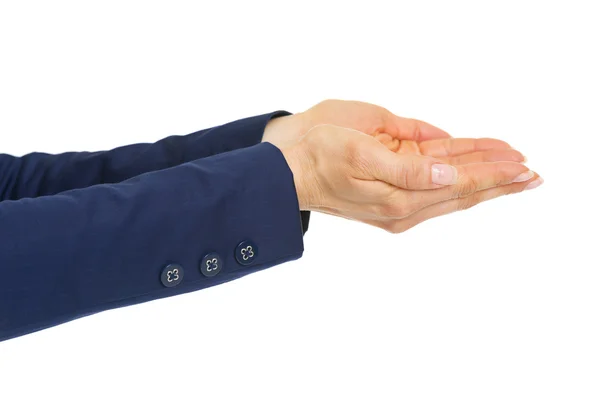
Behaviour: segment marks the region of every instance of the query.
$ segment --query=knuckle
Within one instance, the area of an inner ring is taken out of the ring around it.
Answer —
[[[349,165],[350,165],[358,171],[365,174],[369,171],[373,163],[369,156],[369,152],[364,150],[365,149],[360,140],[349,140],[345,146],[344,154],[345,158]]]
[[[421,164],[413,157],[406,157],[404,162],[399,165],[397,175],[398,173],[398,182],[402,188],[415,188],[419,187],[419,184],[425,182],[427,179],[425,171]]]
[[[476,194],[471,195],[471,196],[459,199],[458,202],[458,210],[466,210],[471,208],[478,204],[482,201],[481,197]]]
[[[499,165],[497,165],[494,171],[493,177],[492,184],[493,187],[497,187],[506,184],[510,181],[506,174],[502,170]]]
[[[457,205],[456,210],[458,211],[462,211],[466,210],[470,208],[470,201],[466,198],[462,198],[464,199],[458,199],[457,201]]]
[[[412,132],[412,138],[416,141],[421,141],[422,137],[422,133],[421,126],[419,121],[415,119],[411,119],[412,127],[411,126]]]
[[[498,174],[494,177],[493,186],[494,187],[498,187],[507,184],[507,177],[504,176],[500,174]]]
[[[502,187],[497,189],[497,193],[493,198],[515,194],[521,192],[524,188],[518,185],[506,185]]]
[[[408,188],[409,181],[410,169],[406,167],[405,163],[401,163],[392,166],[393,170],[392,171],[392,175],[395,185],[401,188]]]
[[[345,149],[346,155],[351,159],[355,159],[360,158],[363,151],[361,151],[361,146],[359,141],[355,140],[350,140],[346,142]]]
[[[389,203],[385,203],[378,207],[376,213],[378,217],[383,218],[393,217],[395,212],[396,212],[396,209],[394,205]]]
[[[447,163],[453,165],[459,165],[463,164],[463,159],[465,159],[461,156],[460,155],[456,156],[452,156],[447,158]]]
[[[421,209],[424,205],[423,201],[418,193],[413,192],[409,192],[404,195],[402,201],[403,211],[404,213],[402,217],[406,217],[415,213]]]
[[[505,193],[504,191],[503,195],[507,195],[514,194],[524,191],[525,187],[526,186],[518,185],[509,185],[504,187],[505,189]],[[517,183],[520,184],[522,183]]]
[[[477,181],[473,178],[468,176],[464,176],[459,182],[456,186],[455,197],[458,198],[463,198],[473,194],[477,191],[478,185]]]
[[[404,205],[396,203],[387,203],[380,207],[381,216],[388,218],[400,218],[404,217],[409,214],[406,207]]]
[[[357,163],[361,164],[365,162],[363,153],[361,150],[359,143],[354,140],[351,140],[346,143],[345,148],[345,155],[348,161],[353,164]]]
[[[454,145],[456,145],[454,140],[443,140],[442,143],[443,150],[445,151],[445,154],[449,155],[453,153],[453,149]],[[452,158],[459,158],[456,156]]]
[[[416,197],[411,197],[412,193],[399,191],[395,190],[383,204],[381,207],[381,212],[384,217],[399,219],[409,216],[420,209],[420,202]]]

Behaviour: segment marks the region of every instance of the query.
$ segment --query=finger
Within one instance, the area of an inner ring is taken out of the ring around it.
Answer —
[[[434,204],[453,199],[467,198],[477,192],[484,190],[517,182],[529,181],[532,177],[534,173],[524,165],[520,163],[502,161],[502,162],[483,163],[469,164],[457,166],[458,174],[457,183],[453,185],[426,192],[415,193],[413,199],[413,211],[421,209]],[[406,200],[405,196],[399,195],[399,200]]]
[[[390,135],[386,133],[380,133],[375,135],[375,138],[384,145],[391,151],[396,152],[400,149],[401,143],[402,141],[398,139],[394,138]]]
[[[404,139],[397,139],[392,137],[386,133],[376,134],[376,139],[385,145],[390,150],[399,154],[421,154],[421,150],[417,141],[408,140]]]
[[[509,144],[503,141],[497,139],[485,138],[473,139],[475,138],[457,138],[455,139],[437,139],[419,143],[420,152],[425,155],[435,157],[456,156],[479,151],[498,150],[505,150],[511,148]]]
[[[522,163],[526,161],[525,157],[518,151],[511,149],[506,150],[496,150],[480,151],[462,155],[447,157],[438,157],[440,160],[453,165],[460,165],[485,162],[492,162],[505,161],[518,162]]]
[[[360,155],[361,159],[366,160],[371,175],[376,179],[400,188],[413,190],[436,189],[456,183],[458,178],[458,172],[456,167],[446,164],[435,158],[413,154],[399,154],[389,151],[387,147],[374,140],[371,148],[365,148]]]
[[[471,208],[483,202],[497,198],[504,195],[519,193],[526,189],[535,188],[543,183],[543,179],[534,173],[532,179],[526,181],[488,189],[477,192],[466,198],[456,199],[441,202],[420,210],[404,219],[392,221],[375,223],[370,223],[394,233],[398,233],[403,232],[427,220],[454,212]]]
[[[404,139],[418,141],[422,141],[445,138],[451,138],[450,134],[443,130],[428,123],[416,119],[400,117],[391,113],[387,113],[386,123],[390,125],[396,133],[393,135],[399,139]]]
[[[421,155],[421,153],[418,142],[409,140],[401,140],[400,143],[398,150],[396,152],[400,154],[417,154]]]

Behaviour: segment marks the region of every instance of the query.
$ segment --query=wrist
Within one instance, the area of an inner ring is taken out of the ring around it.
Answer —
[[[300,210],[310,210],[310,181],[307,175],[306,161],[306,157],[303,153],[300,145],[294,145],[280,149],[293,175],[294,183],[297,195]]]
[[[304,112],[291,115],[281,116],[273,119],[268,122],[263,133],[262,142],[268,142],[276,146],[280,149],[289,147],[297,143],[306,132]]]

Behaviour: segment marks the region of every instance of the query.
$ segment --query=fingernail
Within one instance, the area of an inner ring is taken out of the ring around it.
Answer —
[[[533,171],[528,171],[524,173],[522,173],[515,178],[512,182],[513,183],[515,183],[527,181],[533,177],[534,175]]]
[[[528,162],[528,158],[525,156],[523,156],[523,159],[522,163],[527,163]]]
[[[450,165],[444,164],[434,164],[432,167],[432,181],[434,184],[447,185],[453,184],[457,182],[457,178],[458,174],[456,168]]]
[[[528,190],[536,188],[540,186],[545,181],[540,177],[537,178],[537,179],[528,184],[525,188],[525,190]]]

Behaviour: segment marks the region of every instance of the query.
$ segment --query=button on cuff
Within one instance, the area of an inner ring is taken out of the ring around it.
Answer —
[[[242,265],[246,266],[252,264],[255,260],[258,254],[258,250],[256,244],[249,240],[245,240],[238,244],[235,250],[235,257],[237,262]]]
[[[160,279],[162,284],[166,287],[175,287],[182,282],[184,276],[184,272],[183,267],[177,264],[170,264],[165,267],[161,273]]]
[[[202,274],[206,277],[213,277],[219,274],[223,267],[223,262],[220,256],[216,253],[210,253],[205,255],[200,262],[200,270]]]

